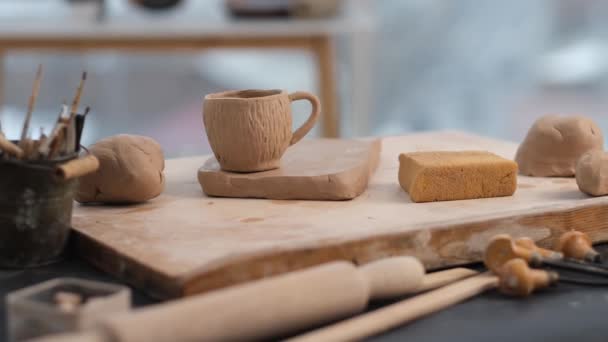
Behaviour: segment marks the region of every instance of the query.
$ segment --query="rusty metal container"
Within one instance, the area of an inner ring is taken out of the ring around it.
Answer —
[[[54,167],[69,160],[76,158],[76,154],[51,160],[25,161],[10,159],[5,159],[0,154],[0,268],[23,268],[39,266],[51,263],[59,259],[66,244],[71,227],[71,223],[73,200],[78,180],[72,179],[64,182],[56,180],[54,176]]]

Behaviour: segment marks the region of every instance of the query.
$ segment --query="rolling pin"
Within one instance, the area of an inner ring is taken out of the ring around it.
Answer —
[[[394,297],[417,292],[421,289],[427,289],[470,276],[476,272],[464,269],[449,270],[425,279],[423,265],[414,257],[393,257],[372,262],[358,267],[349,262],[339,261],[223,289],[125,313],[100,322],[97,330],[75,335],[43,338],[35,341],[77,340],[95,342],[214,341],[256,340],[279,336],[315,325],[325,323],[363,311],[370,300]]]
[[[530,269],[525,261],[521,259],[513,259],[504,264],[498,276],[486,273],[465,279],[427,293],[419,295],[365,314],[289,339],[288,342],[343,341],[354,341],[362,339],[410,322],[446,308],[494,288],[499,288],[502,292],[510,295],[523,296],[529,295],[533,290],[549,286],[557,281],[557,275],[553,272]]]

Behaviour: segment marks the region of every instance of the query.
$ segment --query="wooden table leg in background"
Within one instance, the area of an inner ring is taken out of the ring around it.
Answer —
[[[4,111],[4,99],[5,91],[4,87],[5,83],[5,62],[4,64],[5,56],[5,51],[1,49],[0,50],[0,118],[2,118],[2,114]]]
[[[171,39],[162,38],[133,40],[112,38],[83,40],[79,39],[58,39],[0,40],[0,46],[7,48],[30,50],[58,50],[62,51],[71,50],[77,51],[100,50],[164,51],[191,50],[200,50],[212,48],[300,48],[311,49],[316,58],[320,97],[322,105],[321,122],[321,136],[326,137],[340,137],[340,117],[338,107],[338,96],[336,86],[335,48],[333,39],[330,35],[292,37],[265,37],[261,36],[249,37],[218,37]],[[3,84],[0,78],[0,92]],[[0,93],[0,106],[3,97]],[[2,58],[0,49],[0,63]]]
[[[372,105],[373,84],[372,69],[373,55],[372,42],[373,42],[371,30],[362,30],[351,33],[350,41],[351,57],[350,100],[351,108],[348,110],[349,118],[353,120],[349,124],[351,128],[351,134],[356,137],[367,136],[372,135],[372,128],[370,120],[370,116]]]
[[[335,56],[333,40],[330,36],[315,37],[312,43],[317,63],[318,78],[320,93],[320,98],[322,106],[321,121],[322,137],[338,137],[340,134],[340,118],[338,110],[338,96],[336,86],[336,79]]]

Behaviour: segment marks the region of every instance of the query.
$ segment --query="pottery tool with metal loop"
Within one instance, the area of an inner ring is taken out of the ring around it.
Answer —
[[[540,270],[534,270],[529,268],[526,262],[520,259],[514,259],[506,262],[496,275],[485,273],[446,286],[382,308],[296,337],[288,340],[292,342],[335,341],[350,341],[359,340],[408,323],[451,306],[480,294],[491,289],[497,288],[504,294],[516,296],[527,296],[535,290],[551,286],[557,279],[557,273]]]
[[[107,341],[111,335],[113,342],[164,341],[210,341],[259,340],[283,335],[352,315],[363,311],[370,300],[392,298],[427,290],[477,274],[477,272],[463,268],[438,272],[426,275],[421,263],[414,257],[391,257],[366,264],[358,267],[349,262],[339,261],[219,290],[137,310],[100,321],[97,330],[71,335],[74,341]],[[498,283],[492,279],[478,278],[473,283],[477,287]],[[68,336],[43,338],[39,341],[64,341]],[[191,317],[196,317],[196,324],[192,324]]]
[[[567,261],[563,259],[562,254],[553,252],[539,247],[530,239],[525,238],[514,241],[509,235],[501,234],[494,237],[487,246],[484,257],[484,263],[492,271],[497,272],[508,261],[519,258],[524,260],[534,267],[548,266],[554,268],[584,273],[595,276],[608,277],[608,270],[592,265]],[[592,280],[561,277],[561,281],[580,284],[596,286],[601,286],[608,285],[608,280]]]
[[[568,258],[585,261],[593,263],[601,263],[601,255],[592,246],[591,239],[583,232],[572,230],[561,235],[555,245],[555,250],[562,252],[566,258]]]

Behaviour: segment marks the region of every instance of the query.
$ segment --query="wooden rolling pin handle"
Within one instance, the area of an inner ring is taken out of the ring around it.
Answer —
[[[535,241],[528,237],[523,237],[516,239],[514,243],[518,246],[525,248],[531,251],[537,252],[543,259],[560,260],[564,257],[563,253],[539,247],[535,242]]]
[[[419,260],[413,257],[405,256],[401,257],[393,257],[379,260],[362,265],[359,269],[369,285],[370,300],[394,298],[415,292],[422,284],[425,273],[424,267]]]
[[[65,181],[70,179],[77,178],[96,171],[99,167],[99,161],[93,154],[87,154],[89,155],[58,165],[55,169],[55,178],[61,181]]]
[[[534,290],[547,287],[557,282],[558,276],[556,272],[530,269],[526,261],[518,258],[509,261],[504,264],[502,269],[499,273],[500,283],[499,287],[500,291],[509,295],[522,296],[527,296],[533,292]]]
[[[587,235],[582,232],[573,230],[562,234],[557,242],[556,249],[562,252],[567,257],[580,260],[585,260],[591,262],[601,262],[601,255],[593,249],[591,240]]]

